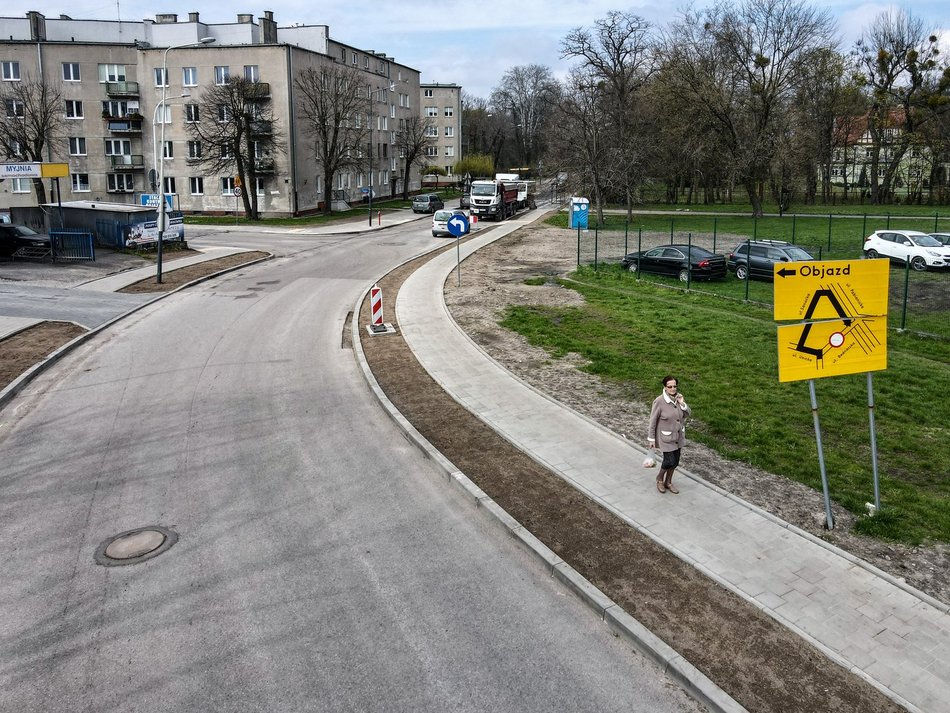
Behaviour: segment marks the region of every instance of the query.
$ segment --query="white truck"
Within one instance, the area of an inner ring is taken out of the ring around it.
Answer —
[[[497,221],[504,220],[528,206],[529,202],[528,191],[528,182],[519,180],[518,174],[504,174],[500,173],[495,175],[495,180],[476,180],[471,183],[470,204],[471,214],[482,218],[490,218]]]

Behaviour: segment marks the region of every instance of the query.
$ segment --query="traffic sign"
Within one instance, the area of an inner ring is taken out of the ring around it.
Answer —
[[[242,190],[241,186],[237,185],[233,188],[233,193],[235,197],[241,197],[243,191]]]
[[[779,382],[787,382],[887,369],[887,316],[877,316],[824,321],[793,325],[778,326],[778,346]]]
[[[234,179],[234,185],[237,187],[241,187],[243,184],[242,179],[240,175],[235,175],[233,181]]]
[[[805,261],[775,264],[773,268],[774,284],[774,320],[779,321],[837,319],[866,316],[882,316],[887,315],[889,264],[886,259],[869,260]]]
[[[455,237],[459,237],[469,232],[469,222],[467,218],[464,214],[454,214],[447,222],[447,227],[450,233]]]
[[[27,163],[0,163],[0,178],[55,178],[69,176],[68,164],[63,163],[29,162]]]

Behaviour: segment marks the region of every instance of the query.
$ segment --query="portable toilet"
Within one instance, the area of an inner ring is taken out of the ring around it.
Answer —
[[[574,229],[579,228],[588,229],[589,205],[589,199],[574,196],[570,199],[570,228]]]

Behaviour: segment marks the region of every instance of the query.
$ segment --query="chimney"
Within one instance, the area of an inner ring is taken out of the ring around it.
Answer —
[[[27,17],[29,22],[31,34],[31,40],[36,41],[46,41],[46,33],[45,16],[37,11],[27,11]]]
[[[253,23],[253,14],[247,13],[237,14],[237,22],[241,24],[249,24]]]
[[[189,12],[189,16],[188,14],[190,24],[191,23],[198,23],[199,21],[199,12]]]
[[[278,40],[277,35],[277,25],[273,18],[273,11],[265,11],[260,21],[262,33],[262,40],[264,44],[277,44]]]
[[[156,24],[173,24],[178,22],[178,18],[177,14],[169,13],[162,14],[156,14]]]

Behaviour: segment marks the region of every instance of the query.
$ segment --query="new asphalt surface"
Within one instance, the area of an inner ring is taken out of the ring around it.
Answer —
[[[399,328],[419,362],[452,397],[531,456],[670,551],[808,640],[834,661],[862,677],[913,713],[950,713],[950,607],[862,561],[704,481],[700,475],[680,468],[680,496],[660,495],[653,486],[654,473],[641,467],[644,450],[530,387],[493,361],[456,326],[443,301],[442,284],[456,265],[456,251],[448,251],[426,263],[404,282],[395,308]],[[73,321],[94,330],[162,296],[104,294],[154,274],[154,267],[145,267],[68,288],[29,288],[23,285],[0,286],[0,338],[44,319]],[[474,487],[440,454],[430,453],[483,508],[523,541],[597,610],[606,621],[660,663],[711,709],[741,710],[735,702],[569,568]],[[530,213],[461,243],[462,258],[538,216]],[[240,251],[210,248],[198,256],[169,263],[170,269]],[[433,450],[377,391],[394,419],[427,450]],[[369,381],[375,383],[364,361],[360,359]],[[5,403],[9,386],[0,396],[0,407]],[[402,223],[418,217],[408,213]],[[322,232],[341,232],[328,226]],[[354,232],[372,228],[353,226]]]

